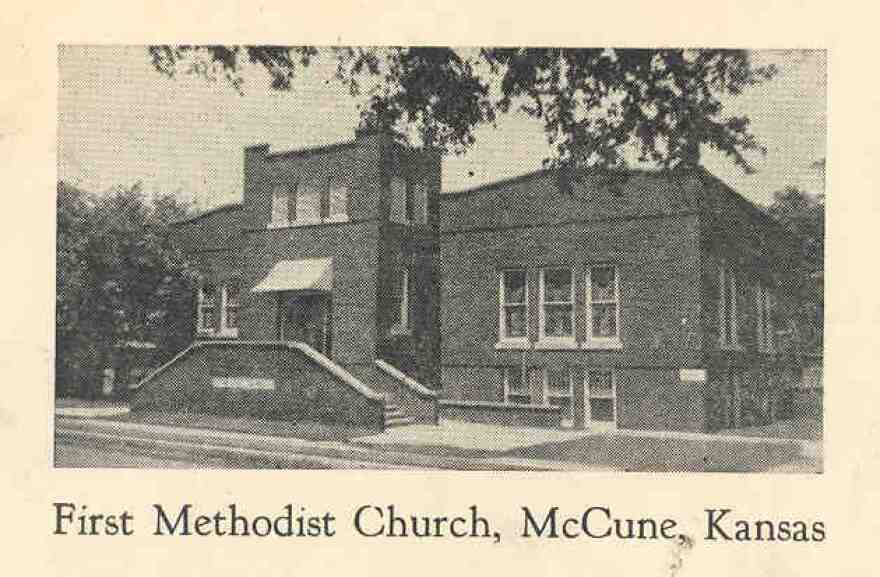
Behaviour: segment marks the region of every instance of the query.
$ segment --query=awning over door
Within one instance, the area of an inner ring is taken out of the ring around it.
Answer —
[[[333,282],[332,258],[315,258],[317,259],[287,260],[277,262],[267,276],[252,289],[253,292],[290,291],[301,290],[314,290],[331,291]]]

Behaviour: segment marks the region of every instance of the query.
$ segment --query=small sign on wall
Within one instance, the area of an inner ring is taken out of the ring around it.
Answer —
[[[274,379],[268,378],[246,377],[212,377],[211,383],[214,388],[245,389],[243,390],[275,390],[275,383]]]
[[[705,382],[707,379],[707,373],[706,369],[680,369],[680,381],[685,382]]]

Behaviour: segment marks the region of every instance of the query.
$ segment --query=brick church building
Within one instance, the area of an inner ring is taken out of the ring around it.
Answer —
[[[785,244],[794,242],[766,214],[701,167],[668,171],[540,171],[455,193],[441,193],[441,157],[435,152],[408,148],[385,130],[360,130],[351,142],[287,152],[271,152],[266,144],[245,148],[243,202],[208,211],[175,225],[177,240],[202,280],[194,302],[194,344],[138,385],[132,409],[189,410],[295,419],[315,418],[382,427],[447,417],[516,425],[631,428],[706,431],[772,420],[785,373],[773,330]]]

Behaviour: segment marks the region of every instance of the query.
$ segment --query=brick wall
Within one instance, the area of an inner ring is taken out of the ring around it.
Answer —
[[[132,392],[131,410],[217,414],[298,421],[316,421],[381,429],[384,425],[384,401],[365,396],[297,350],[281,343],[202,343],[196,345],[184,356],[169,364],[167,368]],[[275,384],[274,390],[246,390],[230,388],[218,388],[211,383],[214,377],[271,378]]]

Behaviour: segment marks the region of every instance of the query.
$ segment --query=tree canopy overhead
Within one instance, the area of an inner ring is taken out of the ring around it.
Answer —
[[[746,50],[691,49],[521,48],[379,47],[247,46],[194,45],[190,46],[149,46],[152,64],[159,72],[171,76],[181,72],[224,79],[242,93],[249,66],[267,70],[273,90],[291,90],[299,70],[321,57],[335,61],[335,79],[344,84],[352,96],[363,98],[362,124],[388,126],[446,152],[462,153],[475,142],[474,129],[495,122],[498,116],[517,108],[542,122],[548,140],[555,152],[552,162],[587,166],[624,167],[624,149],[634,148],[639,160],[667,168],[697,161],[701,144],[722,152],[747,173],[754,171],[746,153],[764,150],[750,130],[748,117],[725,114],[724,99],[738,95],[750,86],[769,79],[776,73],[772,66],[755,66]]]

